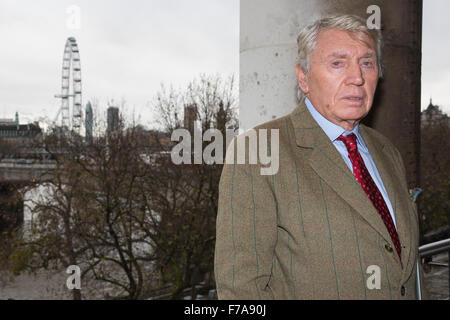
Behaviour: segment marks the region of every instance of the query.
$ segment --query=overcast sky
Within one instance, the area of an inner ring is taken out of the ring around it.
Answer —
[[[0,118],[13,118],[15,111],[19,112],[21,122],[27,119],[45,115],[53,119],[60,105],[60,101],[53,96],[61,91],[62,54],[67,37],[75,35],[80,50],[82,71],[83,105],[92,98],[98,99],[103,108],[111,98],[116,102],[125,99],[130,112],[134,107],[137,114],[143,114],[143,120],[148,120],[150,114],[148,105],[162,84],[180,87],[201,73],[228,75],[238,75],[239,65],[239,0],[147,0],[119,1],[103,0],[87,1],[44,0],[34,1],[0,0]],[[81,29],[72,31],[65,25],[72,15],[65,12],[72,4],[81,8]]]
[[[83,104],[95,97],[105,109],[107,101],[113,99],[117,102],[125,98],[129,112],[134,109],[141,116],[145,124],[150,120],[149,103],[157,92],[161,83],[172,84],[176,87],[182,86],[201,73],[216,73],[226,76],[239,73],[239,0],[145,0],[121,1],[45,0],[36,1],[26,0],[0,0],[0,118],[13,118],[15,111],[19,112],[22,124],[46,116],[52,120],[60,106],[60,101],[52,96],[61,92],[61,64],[65,40],[70,36],[75,36],[80,47],[83,84]],[[435,104],[441,105],[446,112],[450,113],[450,43],[448,33],[450,29],[450,0],[425,0],[424,5],[422,82],[422,108],[427,107],[431,95]],[[66,24],[71,15],[65,11],[74,4],[81,9],[81,28],[77,30],[69,29]]]
[[[450,26],[450,20],[448,16],[450,13],[450,1],[446,0],[424,0],[423,17],[422,52],[422,108],[427,108],[431,96],[433,99],[433,104],[438,104],[446,113],[450,114],[450,38],[449,34]]]

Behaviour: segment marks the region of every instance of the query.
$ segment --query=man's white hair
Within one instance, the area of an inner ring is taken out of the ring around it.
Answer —
[[[331,29],[336,29],[348,32],[356,36],[360,40],[364,42],[361,35],[366,35],[373,41],[376,47],[377,60],[380,79],[382,76],[382,64],[381,60],[382,38],[380,30],[368,28],[365,20],[360,17],[353,15],[335,15],[318,20],[302,29],[297,38],[298,50],[298,55],[297,62],[305,74],[310,73],[311,63],[311,54],[316,45],[318,36],[321,31]],[[299,100],[303,97],[303,93],[299,87],[298,89],[298,96]]]

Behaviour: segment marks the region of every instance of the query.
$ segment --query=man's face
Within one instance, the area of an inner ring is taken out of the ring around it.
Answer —
[[[372,39],[364,34],[359,35],[362,40],[347,32],[335,29],[322,30],[318,36],[315,48],[311,54],[310,74],[305,74],[298,64],[296,71],[300,87],[315,107],[325,118],[347,130],[353,129],[359,121],[367,115],[371,108],[379,74],[375,45]]]

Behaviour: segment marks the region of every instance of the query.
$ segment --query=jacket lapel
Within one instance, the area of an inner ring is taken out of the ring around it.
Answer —
[[[303,100],[296,109],[290,115],[295,134],[296,142],[299,147],[312,148],[309,164],[322,180],[327,184],[344,200],[355,210],[388,242],[394,247],[390,236],[383,222],[375,208],[345,163],[341,156],[332,143],[308,111]],[[382,177],[383,181],[387,173],[383,172]]]

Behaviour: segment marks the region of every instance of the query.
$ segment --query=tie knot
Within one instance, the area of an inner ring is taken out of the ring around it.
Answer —
[[[342,135],[338,137],[338,140],[342,141],[345,145],[348,151],[348,152],[357,151],[356,135],[352,133],[344,137],[343,135]]]

